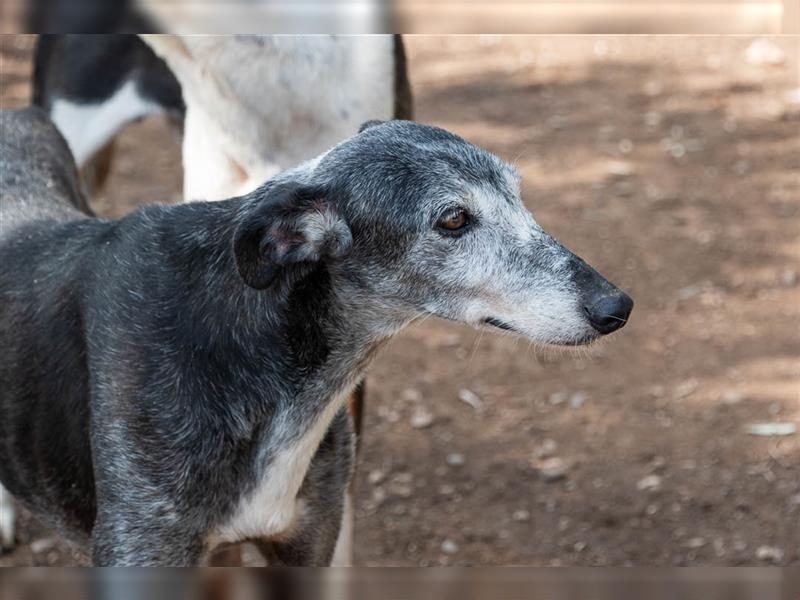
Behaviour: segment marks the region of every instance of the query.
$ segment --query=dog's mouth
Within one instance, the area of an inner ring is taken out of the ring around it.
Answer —
[[[564,346],[573,347],[587,345],[597,340],[600,336],[597,334],[589,334],[575,339],[561,340],[548,342],[547,345],[558,346]],[[499,329],[527,337],[526,334],[515,328],[511,325],[499,319],[492,317],[483,318],[483,323]]]
[[[483,324],[484,323],[503,330],[520,334],[523,334],[517,330],[513,327],[507,323],[498,319],[492,317],[488,317],[483,320]]]

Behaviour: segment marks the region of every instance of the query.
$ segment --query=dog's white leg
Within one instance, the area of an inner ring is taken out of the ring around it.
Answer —
[[[182,152],[184,171],[184,201],[211,200],[220,200],[229,198],[241,192],[247,181],[247,173],[223,152],[214,130],[213,124],[200,110],[188,105],[184,123],[184,135]]]
[[[0,484],[0,549],[5,550],[10,550],[14,548],[15,542],[15,513],[13,500],[10,494]]]
[[[351,489],[348,487],[345,493],[344,508],[340,530],[331,564],[331,566],[344,567],[351,567],[353,559],[352,552],[354,521],[354,502]]]

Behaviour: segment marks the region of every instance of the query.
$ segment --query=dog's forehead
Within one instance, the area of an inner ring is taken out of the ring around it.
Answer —
[[[365,175],[369,172],[379,178],[402,172],[413,174],[415,180],[433,188],[441,186],[447,188],[477,185],[494,188],[503,195],[519,196],[520,178],[516,170],[498,157],[454,134],[439,128],[406,121],[394,121],[371,127],[349,140],[352,152],[360,156],[365,164],[381,167],[361,172]]]

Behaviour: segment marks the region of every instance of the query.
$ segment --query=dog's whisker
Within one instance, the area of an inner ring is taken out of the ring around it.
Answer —
[[[468,361],[468,366],[471,367],[478,350],[481,341],[484,333],[485,329],[481,328],[479,331],[477,338],[473,346],[470,357]]]

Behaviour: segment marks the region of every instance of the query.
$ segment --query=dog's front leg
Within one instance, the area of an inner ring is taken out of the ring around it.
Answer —
[[[299,502],[300,507],[298,519],[291,531],[279,539],[253,541],[271,566],[331,566],[336,547],[346,509],[345,505],[353,473],[355,440],[351,419],[343,409],[333,420],[311,463],[300,491]]]
[[[180,523],[167,523],[141,510],[123,506],[106,506],[98,510],[98,515],[92,535],[92,558],[95,566],[193,566],[199,565],[204,549],[202,536],[192,533],[191,528]]]

